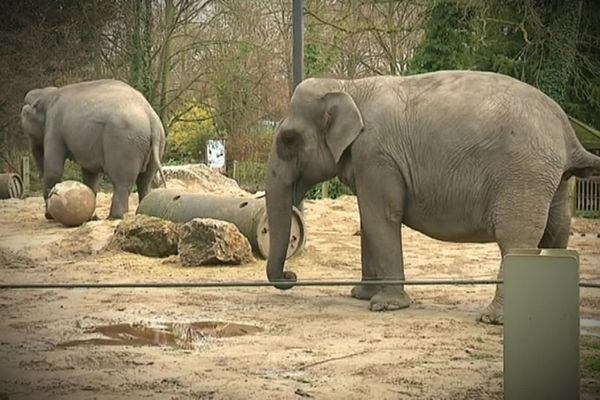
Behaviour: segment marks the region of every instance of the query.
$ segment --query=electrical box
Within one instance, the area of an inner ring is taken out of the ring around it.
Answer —
[[[579,364],[579,263],[578,254],[574,251],[558,249],[514,250],[504,257],[504,399],[509,400],[579,400],[580,377]]]

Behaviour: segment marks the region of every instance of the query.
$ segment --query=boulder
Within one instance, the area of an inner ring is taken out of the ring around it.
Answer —
[[[115,231],[113,240],[122,250],[146,256],[155,257],[165,257],[177,254],[177,249],[179,237],[179,226],[173,222],[145,215],[135,215],[135,217],[127,217],[120,222]]]
[[[209,264],[221,264],[238,265],[249,262],[253,260],[251,247],[249,241],[238,229],[234,224],[224,221],[207,218],[195,218],[183,225],[180,230],[180,238],[178,246],[179,255],[182,265],[187,266],[197,266]]]

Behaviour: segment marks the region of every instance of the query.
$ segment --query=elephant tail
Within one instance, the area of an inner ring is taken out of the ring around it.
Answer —
[[[151,156],[158,167],[158,173],[160,177],[163,187],[167,188],[165,177],[160,160],[161,158],[161,153],[163,152],[165,144],[165,134],[164,129],[160,120],[156,115],[151,127]]]
[[[569,166],[567,170],[567,176],[571,176],[573,175],[582,178],[586,178],[595,175],[600,175],[600,157],[586,150],[577,137],[575,129],[577,127],[587,131],[591,134],[596,136],[598,135],[598,131],[582,122],[568,115],[565,119],[565,127],[569,133],[567,137],[567,147],[573,149],[570,159]]]
[[[587,151],[583,147],[577,152],[574,164],[571,169],[572,175],[582,178],[586,178],[595,175],[600,175],[600,157]]]

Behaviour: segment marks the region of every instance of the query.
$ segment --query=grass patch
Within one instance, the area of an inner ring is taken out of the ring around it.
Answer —
[[[583,352],[587,350],[600,350],[600,337],[591,336],[587,335],[582,335],[580,338],[580,348]]]
[[[264,162],[244,161],[235,161],[232,165],[230,175],[233,179],[237,181],[240,187],[245,190],[254,193],[265,189],[265,176],[266,166]]]
[[[599,375],[596,374],[600,373],[600,355],[592,355],[590,356],[584,356],[582,359],[582,370],[586,372],[587,373]]]
[[[581,390],[582,394],[592,394],[596,395],[600,394],[600,338],[592,336],[584,335],[580,337],[580,359],[581,383]]]
[[[589,219],[600,219],[600,211],[577,211],[576,214],[577,217]]]

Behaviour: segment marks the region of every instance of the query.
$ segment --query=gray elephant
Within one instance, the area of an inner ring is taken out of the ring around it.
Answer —
[[[357,193],[361,226],[362,280],[405,278],[403,260],[401,224],[439,240],[458,242],[497,242],[503,255],[513,248],[566,248],[569,236],[570,218],[567,197],[567,180],[572,176],[587,177],[600,167],[600,158],[586,151],[578,141],[565,113],[554,101],[537,89],[518,80],[494,73],[462,71],[441,71],[411,76],[383,76],[354,80],[308,79],[295,88],[286,117],[277,129],[267,167],[266,196],[270,235],[270,251],[267,264],[267,277],[281,289],[288,289],[297,276],[284,268],[292,206],[300,204],[306,191],[314,184],[337,176]],[[380,286],[360,285],[352,288],[352,297],[370,301],[370,310],[392,310],[408,307],[411,301],[402,286]],[[478,319],[491,323],[502,323],[503,292],[500,284],[493,300]]]
[[[59,88],[51,87],[30,90],[26,95],[21,113],[22,128],[28,137],[32,153],[43,180],[43,194],[46,201],[50,190],[62,177],[65,159],[70,158],[80,165],[84,183],[97,193],[100,175],[104,172],[110,179],[114,188],[109,218],[114,219],[122,218],[128,210],[128,198],[132,187],[136,183],[140,200],[149,192],[153,178],[159,170],[163,180],[160,162],[165,146],[165,133],[160,119],[141,93],[121,81],[108,79],[71,84]],[[46,218],[51,217],[46,210]]]

